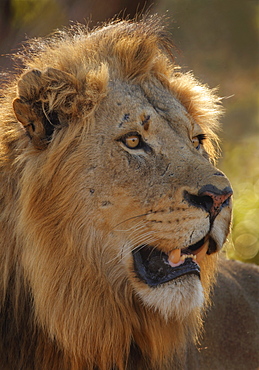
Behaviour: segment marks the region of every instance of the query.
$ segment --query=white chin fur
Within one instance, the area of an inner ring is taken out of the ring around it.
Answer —
[[[187,275],[162,285],[154,288],[146,286],[143,289],[138,286],[137,294],[145,305],[154,310],[157,311],[167,320],[173,317],[181,321],[185,319],[191,312],[194,308],[201,308],[204,302],[204,298],[203,289],[199,278],[194,275]]]

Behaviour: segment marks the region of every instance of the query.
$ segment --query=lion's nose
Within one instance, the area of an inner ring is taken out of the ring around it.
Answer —
[[[204,186],[199,190],[198,195],[194,195],[187,192],[185,192],[184,198],[192,205],[198,208],[202,208],[203,209],[210,214],[212,222],[224,207],[229,205],[230,198],[233,193],[232,189],[229,186],[221,190],[213,185],[209,184]]]

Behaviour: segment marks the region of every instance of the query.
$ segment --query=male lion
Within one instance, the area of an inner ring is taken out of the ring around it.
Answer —
[[[89,33],[82,25],[57,33],[47,39],[32,41],[21,57],[25,67],[20,74],[10,79],[3,90],[1,102],[0,193],[1,209],[0,224],[1,246],[0,252],[1,276],[1,369],[48,370],[84,369],[88,370],[255,369],[259,364],[256,296],[258,292],[256,267],[221,260],[217,275],[218,255],[229,232],[231,216],[231,187],[225,175],[213,166],[217,138],[214,132],[221,112],[219,100],[212,91],[197,82],[189,73],[181,74],[172,60],[170,40],[156,17],[140,21],[118,21]],[[201,330],[203,316],[207,318],[204,325],[204,334]],[[211,288],[216,280],[216,288],[212,296]]]

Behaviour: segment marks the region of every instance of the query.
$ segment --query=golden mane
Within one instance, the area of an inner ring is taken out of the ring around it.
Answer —
[[[0,196],[1,204],[0,229],[1,304],[5,317],[1,322],[3,328],[9,325],[6,343],[2,346],[0,354],[10,345],[14,366],[31,369],[92,369],[111,370],[115,365],[117,369],[134,369],[141,355],[146,368],[171,369],[171,362],[176,352],[181,352],[187,340],[196,338],[201,324],[201,309],[194,309],[187,321],[175,317],[167,321],[150,308],[145,308],[116,263],[109,266],[110,261],[117,259],[114,251],[111,255],[112,244],[106,231],[95,228],[97,204],[87,204],[89,195],[95,191],[88,180],[88,173],[95,167],[94,154],[86,137],[91,128],[97,125],[95,115],[102,101],[108,94],[112,81],[117,80],[140,86],[144,94],[152,86],[161,86],[186,108],[186,114],[191,122],[200,125],[207,137],[204,145],[212,160],[216,158],[217,138],[215,132],[221,112],[220,101],[213,91],[197,82],[190,73],[183,74],[175,64],[172,55],[173,46],[158,17],[151,17],[138,22],[118,21],[92,31],[81,25],[57,32],[45,39],[38,39],[27,43],[23,52],[16,57],[24,64],[21,72],[10,79],[1,92],[0,156],[1,182]],[[207,303],[216,268],[217,254],[210,256],[201,266],[204,292]],[[16,363],[17,345],[24,354]],[[90,157],[88,168],[85,168],[85,154]],[[107,265],[106,273],[100,271],[100,264]],[[26,113],[26,120],[21,113],[21,107]],[[19,334],[24,326],[27,331]],[[134,360],[129,359],[134,352]]]

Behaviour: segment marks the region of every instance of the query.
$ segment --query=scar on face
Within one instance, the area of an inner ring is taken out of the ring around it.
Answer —
[[[141,124],[143,127],[146,132],[148,130],[151,119],[150,120],[150,115],[145,115],[147,114],[143,113],[140,118],[141,118]]]
[[[150,115],[145,115],[147,114],[143,113],[140,116],[140,122],[143,127],[145,131],[147,131],[149,127],[149,125],[151,121]],[[120,127],[125,123],[129,122],[130,118],[130,113],[125,113],[120,123],[119,122],[119,127]]]
[[[124,123],[129,121],[130,117],[130,113],[125,113],[120,123],[119,122],[119,127],[121,127]]]

